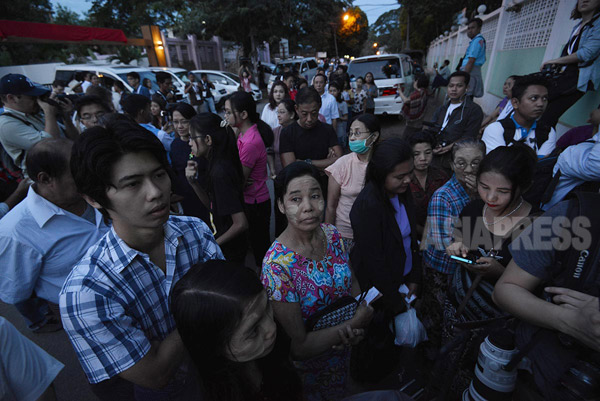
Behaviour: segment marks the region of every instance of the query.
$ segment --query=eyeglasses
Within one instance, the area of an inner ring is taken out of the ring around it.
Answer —
[[[463,170],[469,165],[470,165],[473,170],[477,170],[481,162],[481,160],[474,160],[470,163],[466,163],[466,162],[462,160],[458,160],[460,161],[454,162],[454,164],[458,169]]]
[[[189,125],[189,120],[173,120],[173,124],[176,125],[180,125],[178,124],[185,125]]]
[[[81,115],[80,119],[83,120],[89,120],[95,117],[97,119],[99,119],[103,117],[106,113],[104,112],[98,112],[94,114],[88,114],[88,113]]]
[[[202,139],[206,136],[204,135],[199,135],[197,136],[190,136],[189,139],[191,140]]]
[[[355,130],[357,131],[349,131],[349,133],[348,137],[350,138],[355,137],[359,137],[363,134],[370,134],[370,132],[368,131],[361,131]]]

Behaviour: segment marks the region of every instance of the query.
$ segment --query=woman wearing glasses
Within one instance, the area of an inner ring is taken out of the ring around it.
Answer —
[[[457,399],[472,379],[477,350],[487,331],[488,325],[508,314],[495,305],[492,299],[495,284],[512,258],[508,247],[531,222],[532,205],[523,199],[522,195],[531,185],[537,159],[535,152],[526,145],[518,144],[509,147],[503,146],[495,149],[483,158],[477,173],[477,188],[480,198],[472,201],[463,208],[453,236],[454,242],[445,249],[449,255],[465,257],[469,254],[476,256],[476,265],[459,262],[461,266],[455,271],[444,307],[444,317],[442,335],[444,344],[448,343],[465,331],[459,328],[462,323],[477,323],[477,327],[470,329],[468,337],[461,342],[462,352],[453,352],[449,358],[444,358],[443,370],[454,378],[450,390],[452,394],[449,399]],[[445,396],[449,395],[444,389]]]
[[[349,146],[351,153],[343,156],[325,170],[328,175],[327,209],[325,219],[325,223],[335,225],[341,234],[346,249],[350,252],[354,244],[354,238],[350,220],[350,211],[354,202],[364,186],[365,176],[367,166],[373,152],[373,147],[377,142],[380,136],[380,125],[376,116],[369,114],[364,114],[359,116],[352,122],[349,133]]]
[[[471,200],[478,197],[476,179],[479,166],[486,153],[484,143],[478,140],[470,139],[465,139],[455,143],[451,152],[451,167],[454,173],[450,180],[436,191],[431,198],[428,208],[426,246],[423,258],[423,281],[424,285],[422,299],[423,322],[426,328],[432,350],[438,350],[441,342],[442,311],[451,278],[458,266],[446,252],[446,248],[452,241],[454,223],[463,209]]]

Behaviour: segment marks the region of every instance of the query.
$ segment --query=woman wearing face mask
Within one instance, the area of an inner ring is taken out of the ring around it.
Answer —
[[[351,153],[343,156],[325,170],[329,177],[327,200],[327,209],[325,217],[326,223],[335,225],[340,232],[348,253],[352,250],[355,242],[350,220],[350,211],[354,202],[364,186],[366,170],[373,151],[373,147],[380,138],[380,126],[379,121],[375,116],[368,114],[359,115],[352,123],[349,133],[349,145]]]
[[[269,103],[264,107],[261,116],[261,120],[265,121],[273,130],[280,125],[279,124],[277,112],[277,108],[283,99],[289,98],[289,91],[287,87],[284,82],[280,81],[276,81],[273,85],[269,97]]]
[[[479,166],[485,154],[485,144],[479,140],[465,139],[455,143],[451,152],[451,164],[454,174],[449,181],[437,190],[431,198],[428,208],[428,224],[426,249],[423,255],[423,268],[424,282],[422,306],[423,323],[426,327],[431,349],[437,351],[441,344],[441,328],[443,307],[451,278],[458,266],[446,252],[446,248],[452,241],[454,223],[465,206],[473,199],[478,198],[477,190],[476,177]]]
[[[365,289],[374,286],[383,294],[382,298],[374,303],[375,308],[385,311],[388,318],[405,311],[406,307],[403,295],[397,291],[402,284],[407,284],[411,295],[415,293],[421,281],[422,270],[418,248],[413,207],[409,189],[410,177],[414,167],[411,146],[401,138],[388,139],[376,147],[367,168],[365,186],[356,199],[350,213],[350,217],[355,243],[351,253],[351,261],[361,284]]]
[[[288,223],[287,228],[272,244],[263,261],[261,279],[273,304],[274,316],[291,338],[291,355],[303,377],[305,392],[308,400],[335,400],[343,398],[346,391],[346,381],[350,350],[342,345],[357,344],[364,333],[362,329],[370,322],[372,309],[363,304],[359,306],[353,318],[335,326],[307,332],[304,322],[312,315],[345,296],[358,296],[360,290],[349,265],[348,255],[341,240],[341,235],[334,226],[321,223],[325,205],[319,181],[319,171],[313,166],[304,162],[293,162],[281,171],[274,182],[278,209],[287,216]]]
[[[460,395],[472,379],[477,349],[483,339],[486,322],[508,315],[496,306],[492,299],[494,285],[512,258],[507,246],[532,222],[530,217],[533,207],[521,197],[532,183],[537,156],[531,148],[518,144],[510,147],[498,147],[483,158],[477,173],[477,187],[480,198],[467,204],[459,215],[459,223],[454,232],[454,242],[447,247],[447,254],[462,257],[474,254],[477,264],[469,264],[458,262],[460,266],[454,273],[446,302],[442,335],[444,343],[451,341],[458,332],[454,326],[459,323],[474,322],[480,323],[476,329],[471,329],[464,352],[447,360],[445,372],[449,372],[451,367],[457,370],[452,387],[456,396]],[[472,295],[468,296],[469,290],[473,290]]]
[[[175,138],[171,144],[169,155],[174,172],[173,187],[173,193],[181,197],[181,205],[184,214],[201,218],[204,222],[209,222],[208,212],[207,208],[201,203],[198,200],[186,178],[185,170],[190,157],[191,149],[189,144],[190,126],[190,119],[196,115],[196,112],[192,106],[186,103],[178,103],[172,112],[173,121],[171,123],[175,131]],[[194,159],[198,166],[198,178],[203,184],[207,166],[207,162],[204,158]]]
[[[271,206],[270,195],[266,183],[267,177],[267,157],[266,146],[260,134],[258,125],[259,119],[256,110],[256,103],[249,93],[238,91],[225,101],[225,116],[229,125],[236,128],[238,132],[237,144],[244,177],[244,210],[248,220],[250,241],[252,248],[256,265],[260,266],[270,243],[270,224]]]
[[[209,221],[209,226],[226,259],[240,264],[244,263],[247,247],[246,231],[248,227],[248,222],[244,213],[243,190],[243,174],[235,142],[235,137],[232,130],[221,126],[222,120],[218,115],[211,113],[201,113],[191,120],[191,134],[189,138],[189,146],[196,159],[187,161],[187,166],[185,171],[186,177],[193,190],[204,206],[210,210],[211,217]],[[204,185],[198,179],[197,159],[208,161]]]
[[[178,331],[196,369],[199,386],[195,394],[189,394],[189,399],[198,399],[210,401],[256,401],[303,400],[301,382],[289,359],[289,347],[284,333],[278,330],[273,318],[273,312],[265,291],[253,270],[221,260],[212,260],[200,265],[193,266],[176,284],[171,295],[171,308]]]

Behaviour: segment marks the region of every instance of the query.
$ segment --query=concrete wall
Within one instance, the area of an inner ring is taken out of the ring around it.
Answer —
[[[487,44],[487,61],[482,70],[485,83],[485,93],[483,97],[476,100],[482,107],[487,115],[492,112],[503,96],[502,87],[504,80],[511,75],[522,75],[539,71],[542,62],[559,56],[576,22],[570,19],[570,14],[575,4],[575,0],[524,0],[520,11],[506,11],[512,0],[505,0],[502,7],[479,17],[484,21],[482,32]],[[430,45],[427,56],[427,63],[430,68],[436,61],[439,65],[446,59],[450,60],[453,70],[464,54],[469,42],[466,32],[466,26],[462,26],[453,32],[436,39]],[[600,92],[593,92],[587,94],[561,117],[557,128],[560,135],[571,127],[585,124],[590,112],[600,104]]]

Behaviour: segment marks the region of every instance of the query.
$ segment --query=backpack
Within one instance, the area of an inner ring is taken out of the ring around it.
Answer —
[[[526,139],[516,140],[514,138],[516,127],[515,123],[509,115],[507,117],[499,121],[502,126],[504,131],[503,136],[506,146],[509,146],[513,143],[519,142],[523,143]],[[535,138],[536,144],[538,149],[548,140],[550,131],[551,131],[552,127],[545,125],[539,124],[540,122],[539,120],[535,132]]]

